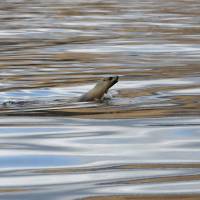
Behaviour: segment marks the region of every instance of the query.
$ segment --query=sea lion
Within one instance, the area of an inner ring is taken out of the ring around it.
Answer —
[[[88,101],[101,100],[105,93],[106,94],[108,92],[109,88],[110,88],[115,84],[118,82],[118,76],[112,76],[114,77],[110,76],[112,77],[107,77],[102,79],[96,84],[94,88],[93,88],[85,94],[80,97],[79,100],[79,101],[83,102],[84,101]]]
[[[104,95],[105,94],[106,94],[111,87],[118,82],[118,76],[112,76],[104,78],[97,82],[97,83],[94,88],[89,91],[80,97],[79,96],[78,101],[83,102],[99,100],[101,100]],[[41,102],[36,100],[28,101],[20,100],[22,101],[14,101],[10,100],[2,103],[3,107],[25,107],[34,105],[41,104]],[[44,101],[46,102],[42,102],[43,104],[48,102]],[[59,101],[58,99],[57,101]],[[77,102],[77,99],[76,100]]]

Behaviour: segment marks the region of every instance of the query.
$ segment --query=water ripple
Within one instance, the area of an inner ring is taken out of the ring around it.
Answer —
[[[144,0],[138,1],[121,1],[113,0],[109,1],[59,0],[55,1],[49,0],[44,1],[34,0],[8,0],[0,2],[0,46],[0,186],[0,199],[8,200],[25,199],[35,200],[40,199],[58,200],[71,199],[103,200],[120,199],[136,199],[151,200],[170,199],[195,200],[199,199],[200,165],[199,161],[200,143],[199,135],[200,121],[200,103],[199,99],[200,67],[199,2],[195,0],[187,1],[166,1],[162,0],[148,1]],[[78,102],[78,97],[90,90],[100,78],[111,75],[119,75],[119,81],[108,93],[104,101],[100,102]]]

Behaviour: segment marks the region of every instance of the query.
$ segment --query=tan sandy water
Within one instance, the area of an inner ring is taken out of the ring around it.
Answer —
[[[200,199],[200,63],[200,2],[196,0],[175,1],[157,0],[152,1],[142,0],[125,1],[115,0],[106,1],[86,0],[47,0],[43,1],[35,0],[8,0],[0,2],[0,164],[0,199],[6,200],[39,199],[57,200],[84,199],[91,200],[164,199],[172,200],[177,199],[187,200]],[[77,98],[89,90],[101,77],[119,75],[119,82],[110,90],[106,100],[102,102],[77,102]]]

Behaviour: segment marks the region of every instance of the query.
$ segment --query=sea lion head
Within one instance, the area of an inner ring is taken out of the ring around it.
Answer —
[[[102,85],[106,85],[104,86],[105,88],[105,92],[103,93],[107,93],[109,89],[110,88],[118,82],[119,77],[117,76],[109,76],[111,77],[106,77],[101,80],[102,84]]]
[[[91,95],[92,93],[96,99],[101,99],[104,95],[105,94],[108,92],[109,88],[110,88],[118,82],[118,76],[109,76],[111,77],[106,77],[100,80],[96,85],[91,91]]]
[[[106,77],[97,82],[97,83],[93,89],[92,89],[88,92],[82,96],[81,97],[79,100],[82,101],[87,101],[100,100],[104,95],[105,94],[108,92],[109,88],[110,88],[118,82],[119,77],[117,76],[109,76],[111,77]]]

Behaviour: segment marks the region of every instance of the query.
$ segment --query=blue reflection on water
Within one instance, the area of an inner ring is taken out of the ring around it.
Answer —
[[[34,167],[47,167],[52,166],[50,167],[59,166],[73,165],[77,164],[77,165],[81,163],[80,159],[75,157],[69,156],[55,156],[49,155],[41,156],[30,155],[26,156],[16,156],[0,157],[0,168],[15,168]]]

